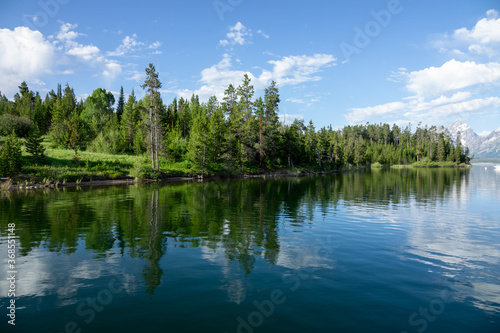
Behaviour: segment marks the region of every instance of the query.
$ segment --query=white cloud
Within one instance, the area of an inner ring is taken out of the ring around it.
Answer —
[[[482,55],[480,54],[485,54],[490,57],[493,57],[495,54],[496,53],[492,48],[485,46],[477,44],[473,44],[469,46],[468,49],[471,54]]]
[[[349,109],[350,113],[345,116],[347,120],[351,123],[357,123],[364,122],[370,119],[384,117],[400,115],[408,108],[407,104],[400,102],[392,102],[384,104],[371,107],[359,108],[355,108]]]
[[[412,109],[413,113],[421,111],[425,111],[436,107],[459,102],[463,101],[471,97],[473,93],[464,91],[465,92],[458,92],[449,97],[442,95],[439,97],[430,101],[431,102],[425,102],[424,98],[412,99],[408,104]]]
[[[74,40],[83,34],[74,31],[72,31],[78,27],[78,25],[77,24],[73,24],[67,23],[60,21],[61,25],[60,30],[56,36],[57,39],[67,45],[71,46],[75,45],[75,44]]]
[[[153,43],[148,46],[148,48],[152,49],[156,49],[160,47],[162,44],[161,42],[157,41]]]
[[[403,67],[401,67],[396,71],[392,71],[392,73],[387,79],[388,81],[395,82],[400,82],[405,79],[406,79],[409,73],[407,69]]]
[[[302,56],[288,56],[276,61],[269,61],[270,64],[274,65],[272,73],[263,72],[262,76],[269,76],[276,81],[280,85],[297,84],[305,82],[322,80],[320,76],[311,76],[317,73],[323,68],[335,65],[336,58],[328,54],[316,54],[312,56],[300,55]]]
[[[467,42],[483,44],[496,43],[500,43],[500,18],[497,18],[499,13],[495,10],[489,10],[486,14],[486,18],[479,20],[474,27],[470,30],[464,27],[459,29],[455,30],[453,37],[458,40]]]
[[[75,24],[61,22],[60,30],[56,36],[57,40],[64,44],[64,51],[66,55],[74,57],[79,60],[88,64],[92,67],[96,67],[100,69],[99,75],[108,81],[114,80],[122,71],[122,67],[120,63],[106,57],[113,55],[122,55],[126,53],[134,51],[138,47],[144,44],[137,41],[135,34],[131,36],[127,36],[122,40],[122,44],[113,52],[109,52],[107,56],[103,55],[98,47],[91,44],[87,45],[80,44],[76,40],[81,34],[73,30],[79,27]]]
[[[193,93],[198,95],[203,100],[207,100],[210,96],[215,95],[219,100],[223,98],[224,91],[230,83],[237,87],[240,84],[245,73],[249,76],[256,90],[260,90],[265,88],[272,80],[276,81],[279,86],[291,85],[322,80],[321,76],[313,75],[318,73],[324,68],[334,65],[336,60],[332,55],[324,54],[316,54],[312,56],[308,56],[304,55],[283,57],[282,59],[269,61],[272,66],[271,70],[263,69],[258,76],[248,71],[234,70],[231,56],[226,53],[218,64],[212,66],[201,71],[201,78],[199,82],[203,85],[198,90],[177,90],[177,94],[183,97],[190,97]]]
[[[500,98],[492,96],[483,98],[474,98],[473,94],[469,92],[458,92],[449,97],[441,96],[428,102],[421,98],[411,99],[407,102],[393,102],[369,107],[349,109],[349,113],[344,116],[351,123],[362,123],[373,120],[378,121],[382,118],[400,118],[400,123],[404,121],[400,117],[405,117],[407,122],[421,122],[429,124],[442,124],[444,119],[461,115],[470,115],[487,110],[497,109],[500,105]]]
[[[500,19],[496,10],[491,9],[486,12],[486,16],[478,21],[471,29],[464,27],[457,29],[450,34],[444,34],[435,39],[431,44],[442,53],[465,58],[467,57],[473,59],[476,57],[484,55],[491,58],[496,57],[500,51]]]
[[[424,97],[437,96],[447,92],[464,88],[479,84],[485,84],[495,82],[500,79],[500,63],[477,64],[470,61],[462,62],[452,59],[444,64],[440,67],[430,67],[419,71],[415,71],[408,74],[409,81],[406,87],[411,92]]]
[[[122,71],[121,65],[118,63],[114,61],[108,61],[104,64],[104,68],[103,75],[107,80],[114,80]]]
[[[237,22],[234,26],[230,27],[229,31],[226,35],[227,39],[219,41],[220,46],[237,45],[243,45],[251,43],[249,40],[252,36],[251,29],[244,26],[241,22]]]
[[[86,61],[90,61],[97,58],[99,56],[100,52],[99,48],[95,46],[91,45],[85,45],[78,44],[78,45],[68,50],[66,54],[76,56]]]
[[[140,47],[144,46],[144,43],[142,42],[137,41],[137,36],[138,35],[134,34],[131,36],[127,36],[123,39],[121,44],[117,47],[115,51],[106,53],[109,56],[122,56],[126,54],[134,52]]]
[[[144,81],[145,77],[145,73],[144,72],[134,71],[133,71],[125,73],[129,76],[125,77],[126,80],[132,80],[137,82],[141,82]]]
[[[301,114],[294,115],[292,114],[288,114],[284,113],[286,114],[280,114],[278,117],[278,118],[281,123],[285,123],[285,125],[288,125],[292,124],[295,120],[300,120],[304,119],[303,115]]]
[[[302,99],[294,98],[289,98],[285,100],[292,103],[300,104],[304,104],[307,102]]]
[[[488,97],[486,98],[480,98],[464,101],[457,103],[448,104],[437,107],[430,110],[426,113],[421,115],[421,119],[429,119],[430,117],[437,118],[441,118],[458,115],[459,114],[476,112],[488,109],[496,108],[500,106],[500,97]],[[412,117],[412,114],[407,115]]]
[[[454,58],[437,67],[430,67],[410,72],[405,68],[400,68],[392,73],[387,80],[395,82],[405,82],[407,91],[412,94],[401,101],[397,101],[380,105],[349,109],[345,117],[350,123],[361,123],[372,120],[379,121],[379,118],[397,119],[403,123],[405,118],[414,122],[422,122],[428,124],[442,124],[458,115],[463,118],[471,117],[485,112],[498,112],[500,107],[499,87],[500,79],[500,62],[484,62],[484,59],[493,58],[497,61],[500,50],[500,21],[498,12],[494,10],[488,10],[485,17],[481,19],[470,29],[464,27],[456,30],[451,34],[445,34],[433,40],[433,47],[440,53]],[[455,57],[468,60],[459,62]]]
[[[261,30],[258,30],[257,33],[258,34],[262,36],[267,39],[271,38],[270,37],[269,35],[265,33]]]
[[[4,94],[11,94],[17,91],[17,86],[23,81],[33,81],[38,80],[40,76],[51,72],[56,54],[56,50],[54,45],[45,39],[43,35],[38,31],[34,31],[26,27],[18,27],[13,30],[5,29],[0,29],[0,69],[0,91]]]
[[[296,104],[306,104],[307,106],[311,106],[316,102],[320,101],[320,99],[316,98],[312,98],[307,100],[302,98],[297,98],[294,97],[286,99],[287,102],[290,102]],[[304,96],[304,98],[311,97],[311,95],[307,95],[309,96]]]

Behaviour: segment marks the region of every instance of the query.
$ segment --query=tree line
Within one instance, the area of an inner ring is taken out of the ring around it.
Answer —
[[[142,87],[146,92],[144,98],[138,100],[133,89],[126,100],[122,86],[117,103],[112,93],[102,88],[97,88],[85,99],[77,100],[73,89],[67,83],[63,90],[60,83],[55,91],[51,90],[43,100],[40,93],[29,90],[26,82],[22,82],[12,102],[0,93],[0,135],[6,136],[0,152],[0,173],[10,173],[20,169],[20,158],[10,158],[20,153],[18,138],[26,138],[27,151],[38,161],[45,154],[41,144],[43,134],[53,147],[75,150],[74,162],[78,162],[78,151],[85,150],[113,154],[148,154],[152,169],[160,171],[160,159],[177,162],[188,161],[193,172],[208,173],[240,173],[260,169],[301,166],[323,169],[336,169],[351,165],[369,165],[375,163],[384,165],[438,162],[469,163],[468,148],[461,145],[459,137],[455,143],[442,127],[418,127],[413,131],[410,124],[404,128],[387,124],[370,124],[349,126],[336,130],[329,126],[316,129],[312,121],[306,124],[302,119],[295,119],[291,125],[278,121],[280,97],[276,82],[272,81],[264,91],[264,96],[256,97],[250,78],[245,74],[240,85],[236,87],[230,84],[225,91],[221,102],[214,95],[206,102],[200,102],[199,97],[193,94],[191,99],[175,98],[168,104],[164,103],[159,90],[162,85],[154,66],[150,64],[146,71],[146,79]],[[15,165],[10,165],[7,160],[16,160]]]

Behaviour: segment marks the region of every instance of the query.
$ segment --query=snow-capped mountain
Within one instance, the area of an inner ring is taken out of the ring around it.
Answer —
[[[481,136],[474,132],[474,130],[467,124],[457,120],[450,124],[446,129],[453,139],[457,139],[458,132],[460,132],[462,145],[469,147],[470,152],[470,156],[475,155],[476,158],[500,158],[500,132],[493,131],[487,136]]]

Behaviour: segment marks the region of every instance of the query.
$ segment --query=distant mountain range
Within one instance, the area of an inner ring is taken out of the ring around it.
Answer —
[[[467,124],[457,120],[447,126],[446,130],[456,142],[458,132],[460,132],[462,145],[469,147],[471,157],[473,155],[477,158],[500,158],[500,132],[492,131],[488,136],[480,136]]]

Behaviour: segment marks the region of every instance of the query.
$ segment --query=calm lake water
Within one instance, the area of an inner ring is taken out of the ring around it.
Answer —
[[[125,186],[19,192],[0,196],[0,332],[401,332],[500,332],[500,173],[477,166],[471,169],[372,170],[360,173],[286,179],[231,180],[200,183],[140,184]],[[9,325],[8,236],[8,223],[15,223],[16,247],[15,326]]]

